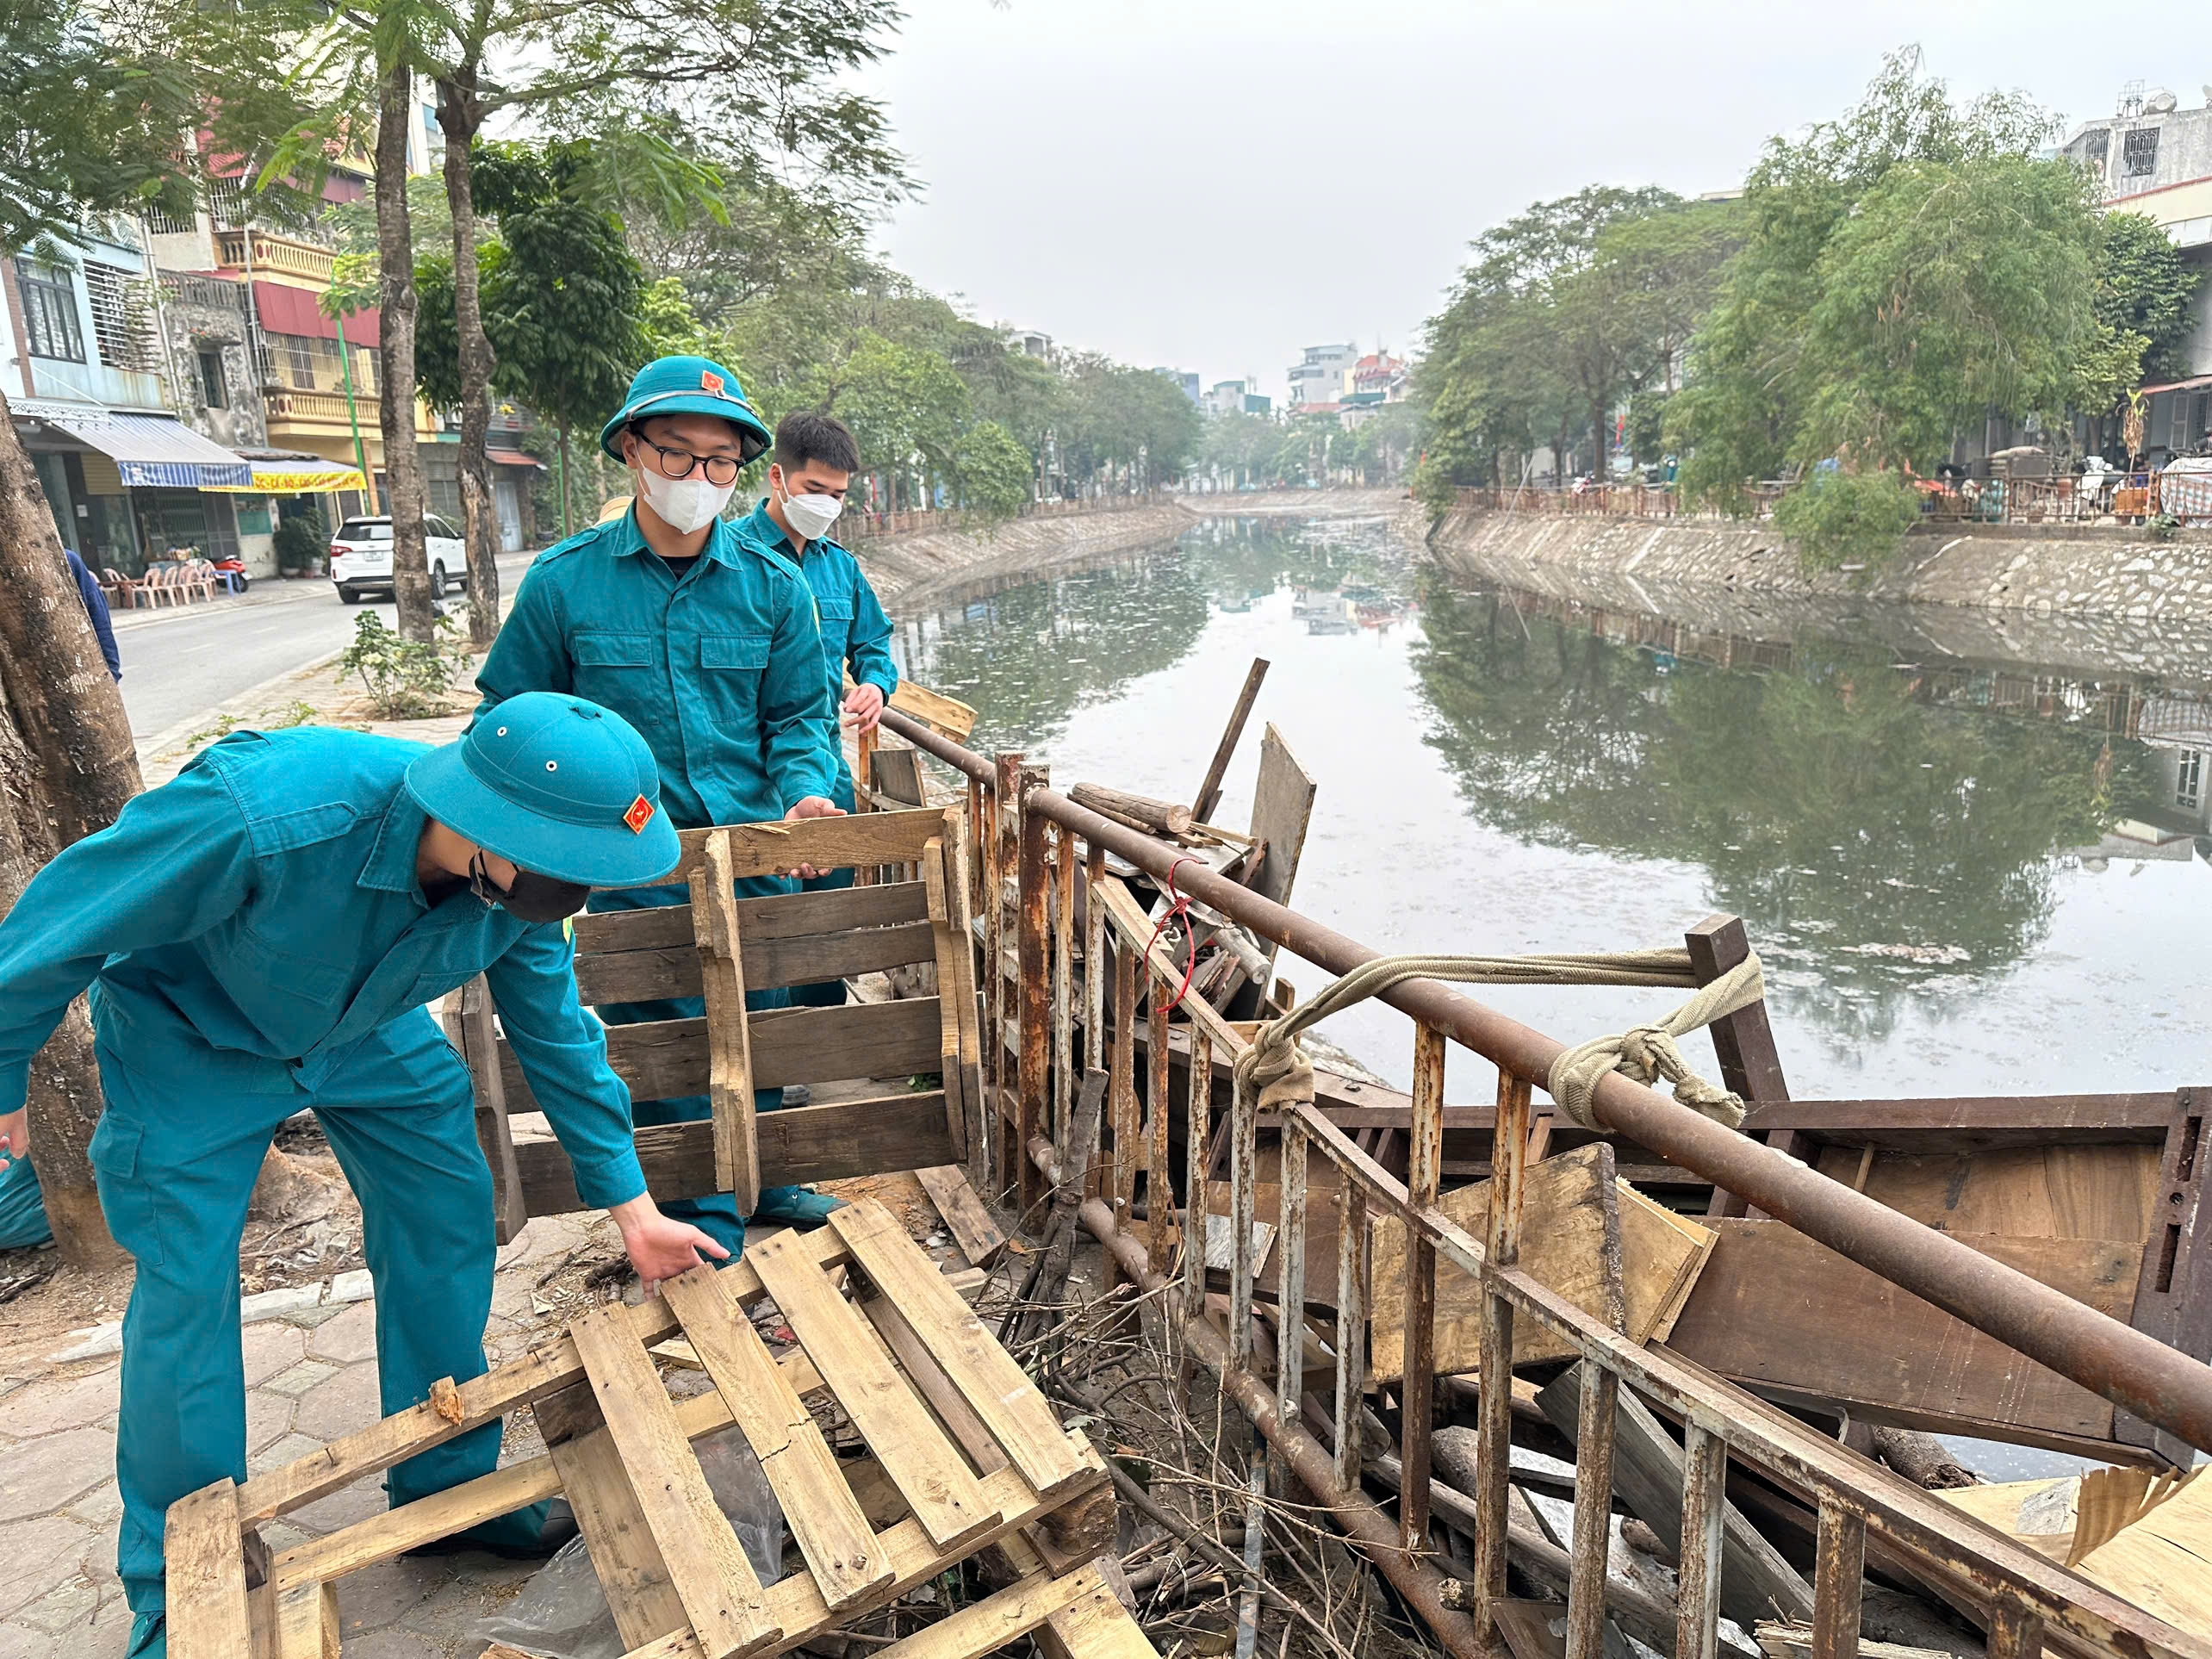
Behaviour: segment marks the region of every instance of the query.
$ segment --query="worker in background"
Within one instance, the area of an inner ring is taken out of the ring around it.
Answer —
[[[121,681],[121,662],[107,600],[98,581],[74,550],[64,547],[65,559],[101,648],[104,661],[113,680]]]
[[[753,513],[736,526],[739,537],[797,563],[816,599],[830,696],[842,700],[844,722],[860,734],[874,730],[899,678],[887,646],[893,629],[857,560],[827,534],[842,511],[848,489],[861,464],[856,442],[843,423],[826,414],[799,411],[786,416],[776,427],[767,493]],[[836,1006],[846,1001],[844,982],[840,979],[793,988],[792,1001],[798,1005]],[[840,738],[831,745],[836,776],[834,802],[848,812],[855,809],[854,780]],[[854,870],[843,867],[802,882],[808,891],[851,886]],[[842,688],[848,671],[854,685],[848,693]]]
[[[805,580],[787,559],[736,536],[722,518],[742,468],[766,450],[771,437],[730,370],[701,357],[667,357],[644,367],[601,434],[602,449],[630,469],[634,500],[628,511],[537,556],[479,676],[479,727],[508,699],[532,690],[574,691],[618,711],[637,725],[653,749],[668,814],[680,829],[834,815],[836,706],[823,676],[821,636]],[[668,1213],[696,1222],[737,1257],[745,1229],[730,1194],[672,1202]],[[800,1187],[763,1190],[756,1216],[818,1226],[834,1203]],[[703,1016],[701,997],[600,1005],[596,1012],[611,1025]],[[593,895],[593,910],[647,908],[688,902],[687,887],[677,884]],[[705,1095],[635,1103],[640,1125],[710,1119]],[[795,881],[782,876],[738,879],[741,898],[791,892]],[[790,1006],[788,990],[748,991],[751,1010]],[[781,1090],[756,1091],[756,1111],[777,1109]]]
[[[492,1180],[475,1136],[469,1075],[425,1005],[484,972],[510,1045],[572,1165],[578,1195],[616,1220],[631,1263],[649,1286],[724,1252],[708,1235],[658,1213],[636,1157],[626,1090],[606,1065],[603,1032],[578,1008],[565,923],[593,885],[652,879],[680,856],[645,742],[617,716],[576,698],[517,699],[460,742],[438,749],[369,734],[310,728],[235,734],[201,752],[173,781],[133,798],[111,828],[73,843],[32,879],[0,929],[0,1159],[25,1154],[29,1064],[76,996],[88,988],[105,1104],[89,1153],[109,1230],[137,1263],[124,1328],[115,1462],[122,1505],[118,1569],[134,1615],[130,1655],[165,1655],[163,1534],[168,1505],[214,1480],[247,1476],[239,1253],[251,1193],[277,1125],[312,1109],[359,1201],[375,1297],[380,1404],[387,1415],[424,1401],[436,1380],[481,1376],[495,1256]],[[492,1422],[394,1467],[385,1482],[395,1507],[493,1470],[501,1428]],[[573,1518],[532,1505],[450,1543],[525,1557],[548,1554],[575,1533]]]

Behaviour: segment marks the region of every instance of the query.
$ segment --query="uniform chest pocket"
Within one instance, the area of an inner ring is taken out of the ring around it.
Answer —
[[[817,602],[817,613],[825,633],[829,631],[828,624],[833,622],[842,624],[849,622],[854,613],[854,603],[848,595],[832,598],[819,598]]]
[[[759,674],[767,666],[771,640],[768,635],[708,635],[700,637],[700,665],[705,670]]]
[[[304,955],[266,939],[249,926],[240,926],[231,939],[232,954],[256,982],[258,990],[283,993],[317,1005],[334,1004],[344,997],[352,977],[347,966]]]
[[[586,631],[573,635],[570,645],[572,657],[578,667],[588,668],[651,667],[654,661],[652,636],[643,633]]]

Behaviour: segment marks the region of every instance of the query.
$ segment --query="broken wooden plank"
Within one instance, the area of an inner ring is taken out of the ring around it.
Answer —
[[[1091,1563],[1059,1578],[1040,1575],[1024,1579],[879,1651],[879,1659],[979,1659],[1027,1635],[1064,1610],[1107,1588],[1098,1568]]]
[[[968,1307],[884,1209],[871,1205],[845,1207],[831,1214],[830,1224],[842,1234],[855,1262],[898,1307],[929,1351],[1035,1491],[1048,1499],[1093,1482],[1097,1470],[1072,1454],[1065,1432],[1044,1397],[1013,1358],[991,1338]]]
[[[705,1005],[710,1062],[709,1089],[718,1189],[733,1195],[738,1215],[751,1215],[757,1208],[761,1186],[750,1041],[728,833],[718,830],[706,842],[702,866],[692,873],[690,886]]]
[[[165,1572],[169,1645],[181,1659],[233,1659],[249,1651],[252,1643],[238,1486],[225,1476],[176,1501],[167,1510],[164,1534]]]
[[[631,1646],[689,1628],[689,1618],[610,1433],[603,1425],[548,1447],[560,1491],[568,1498],[622,1640]]]
[[[2122,1461],[2143,1461],[2150,1453],[2115,1445],[2111,1403],[1779,1221],[1710,1218],[1719,1239],[1668,1339],[1668,1348],[1757,1392],[1791,1403],[1845,1410],[1856,1420],[1998,1438]],[[2025,1239],[1960,1233],[1959,1241],[2117,1318],[2126,1319],[2140,1258],[2137,1241]]]
[[[955,1164],[916,1170],[915,1174],[939,1212],[954,1241],[972,1266],[987,1269],[995,1265],[1008,1246],[1005,1237],[966,1179],[965,1171]]]
[[[2168,1497],[2074,1563],[2074,1572],[2199,1638],[2212,1639],[2212,1484],[2199,1469]]]
[[[782,1633],[767,1619],[761,1585],[690,1448],[658,1373],[622,1317],[606,1309],[593,1309],[574,1320],[569,1328],[623,1469],[688,1621],[711,1659],[753,1652]]]
[[[794,1251],[786,1233],[767,1240],[747,1254],[840,1404],[898,1485],[936,1547],[947,1550],[972,1540],[989,1530],[994,1519],[975,1481],[935,1425],[865,1324],[823,1275]],[[852,1205],[832,1218],[861,1209]]]
[[[1543,1284],[1619,1329],[1626,1324],[1619,1190],[1613,1177],[1611,1146],[1597,1143],[1530,1165],[1525,1177],[1524,1246],[1519,1267]],[[1377,1219],[1374,1231],[1371,1377],[1377,1382],[1393,1382],[1404,1373],[1407,1227],[1394,1216]],[[1477,1367],[1483,1297],[1479,1286],[1465,1271],[1445,1261],[1437,1266],[1433,1363],[1440,1374],[1463,1373]],[[1490,1184],[1487,1181],[1444,1194],[1438,1207],[1447,1217],[1472,1230],[1485,1226]],[[1529,1320],[1514,1333],[1514,1364],[1568,1357],[1573,1345]]]
[[[1225,776],[1271,664],[1266,658],[1254,658],[1194,801],[1192,814],[1199,822],[1209,821],[1220,802]]]
[[[840,1475],[837,1457],[742,1310],[720,1289],[716,1269],[702,1265],[664,1284],[662,1290],[684,1322],[685,1333],[705,1371],[722,1393],[777,1497],[792,1535],[833,1612],[852,1607],[889,1582],[889,1567],[875,1557],[873,1531]]]
[[[1631,1391],[1621,1390],[1617,1394],[1612,1453],[1613,1488],[1670,1549],[1680,1552],[1682,1539],[1685,1470],[1684,1451]],[[1815,1604],[1812,1588],[1732,1504],[1723,1501],[1720,1517],[1724,1557],[1721,1564],[1720,1606],[1729,1616],[1745,1625],[1779,1610],[1788,1618],[1810,1619]],[[1538,1393],[1537,1402],[1549,1421],[1572,1442],[1579,1439],[1582,1389],[1579,1364]]]

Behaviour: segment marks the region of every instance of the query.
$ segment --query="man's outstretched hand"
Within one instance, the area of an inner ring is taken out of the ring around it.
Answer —
[[[0,1115],[0,1170],[6,1170],[16,1159],[27,1157],[28,1153],[28,1122],[27,1108],[20,1108],[13,1112]]]
[[[700,1264],[703,1259],[726,1259],[730,1252],[699,1228],[663,1215],[649,1195],[643,1195],[609,1211],[620,1230],[626,1256],[649,1294],[662,1283]]]
[[[881,688],[873,684],[861,683],[847,693],[842,704],[843,711],[849,716],[856,731],[865,733],[874,730],[879,723],[885,702]]]
[[[802,798],[786,813],[786,822],[848,815],[826,798],[811,796]],[[783,873],[804,879],[811,879],[826,873],[825,870],[806,864],[800,864]]]

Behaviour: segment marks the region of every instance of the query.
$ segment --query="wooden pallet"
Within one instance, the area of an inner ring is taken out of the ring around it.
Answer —
[[[1103,1462],[1084,1438],[1063,1430],[1043,1396],[885,1210],[866,1201],[837,1211],[822,1231],[771,1237],[724,1270],[693,1269],[638,1308],[604,1306],[578,1316],[564,1336],[465,1384],[438,1383],[430,1400],[240,1485],[221,1480],[172,1504],[168,1515],[169,1646],[175,1659],[334,1659],[340,1653],[333,1588],[338,1579],[537,1501],[567,1495],[632,1659],[719,1659],[780,1653],[876,1607],[997,1541],[1056,1583],[1109,1542],[1115,1510]],[[534,1407],[549,1452],[273,1555],[258,1539],[260,1525],[526,1404]],[[690,1443],[735,1423],[760,1460],[805,1565],[776,1583],[761,1585],[711,1494]],[[909,1512],[879,1531],[871,1525],[836,1453],[804,1402],[824,1390],[850,1420]],[[715,1386],[693,1398],[672,1399],[647,1349],[680,1333]],[[800,1345],[780,1364],[771,1357],[743,1309],[772,1295]]]
[[[969,927],[966,815],[957,809],[861,813],[845,817],[682,831],[683,860],[667,880],[688,885],[692,904],[576,917],[575,975],[586,1005],[704,997],[706,1016],[608,1027],[607,1060],[637,1100],[708,1095],[711,1121],[642,1128],[635,1138],[649,1188],[659,1201],[730,1191],[749,1214],[761,1188],[962,1163],[981,1107],[981,1038],[972,954],[960,948]],[[493,1175],[497,1238],[508,1242],[530,1216],[583,1209],[566,1155],[554,1139],[516,1140],[510,1118],[537,1110],[524,1068],[494,1022],[488,982],[479,977],[449,1007],[447,1033],[469,1064],[478,1134]],[[869,1004],[744,1011],[745,991],[802,985],[922,961],[935,966],[942,995]],[[805,863],[821,868],[916,867],[919,879],[739,900],[730,884]],[[898,1079],[878,1097],[755,1115],[755,1090],[859,1079]],[[934,1091],[904,1090],[908,1077],[935,1073],[943,1080]]]

